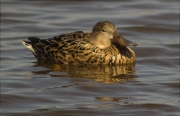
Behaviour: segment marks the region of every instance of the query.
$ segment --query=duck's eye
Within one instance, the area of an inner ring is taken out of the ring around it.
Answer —
[[[105,32],[107,31],[104,29],[100,31]]]

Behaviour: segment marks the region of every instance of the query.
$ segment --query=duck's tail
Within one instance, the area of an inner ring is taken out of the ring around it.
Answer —
[[[20,40],[23,45],[25,46],[35,54],[35,51],[32,45],[32,43],[28,41]]]
[[[39,38],[33,37],[29,37],[31,38],[27,38],[31,41],[27,41],[21,40],[21,43],[29,49],[34,55],[37,59],[41,59],[42,57],[41,51],[42,53],[42,51],[38,49],[39,48],[35,45],[41,40]]]

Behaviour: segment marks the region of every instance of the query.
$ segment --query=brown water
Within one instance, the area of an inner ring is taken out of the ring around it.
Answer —
[[[120,115],[125,116],[139,115],[152,116],[180,116],[179,87],[179,27],[179,0],[173,0],[146,1],[142,0],[134,2],[135,1],[111,1],[109,2],[105,1],[101,2],[95,1],[69,1],[65,2],[49,1],[27,2],[29,1],[7,1],[5,0],[1,2],[1,90],[0,109],[1,115],[13,116],[20,115],[45,115],[49,116],[53,115],[84,116],[100,115],[107,116],[116,116]],[[90,66],[84,67],[76,66],[55,66],[51,65],[46,66],[36,63],[36,60],[30,51],[21,44],[19,39],[25,39],[30,36],[34,36],[42,38],[47,38],[62,34],[80,30],[91,31],[92,26],[97,22],[104,20],[110,20],[117,26],[118,30],[124,38],[140,44],[136,47],[131,47],[137,53],[137,61],[135,66],[116,66],[111,67],[105,66],[100,67],[96,66]]]

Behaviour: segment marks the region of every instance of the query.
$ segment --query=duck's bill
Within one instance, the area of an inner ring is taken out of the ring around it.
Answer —
[[[111,42],[115,42],[116,43],[120,46],[122,47],[133,46],[137,46],[138,44],[134,42],[124,39],[121,35],[115,35],[118,33],[115,33],[114,37],[111,41]]]
[[[124,39],[125,42],[127,46],[137,46],[138,44],[134,42]]]

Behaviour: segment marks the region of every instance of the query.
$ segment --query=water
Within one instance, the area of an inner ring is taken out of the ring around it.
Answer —
[[[155,116],[159,115],[168,116],[176,116],[180,115],[179,108],[180,108],[179,99],[179,48],[179,1],[160,0],[158,1],[118,1],[74,1],[61,2],[55,1],[4,1],[1,2],[1,90],[0,111],[2,115],[12,116],[19,115],[74,115],[83,116],[102,115],[106,116],[113,115],[138,115]],[[49,38],[53,36],[80,30],[91,31],[92,27],[97,21],[110,20],[117,26],[118,30],[124,38],[140,44],[136,47],[131,47],[137,53],[137,61],[135,66],[116,66],[112,67],[104,66],[100,67],[96,66],[91,67],[48,65],[44,65],[38,64],[30,51],[21,44],[19,39],[25,39],[30,36],[35,36],[41,38]]]

